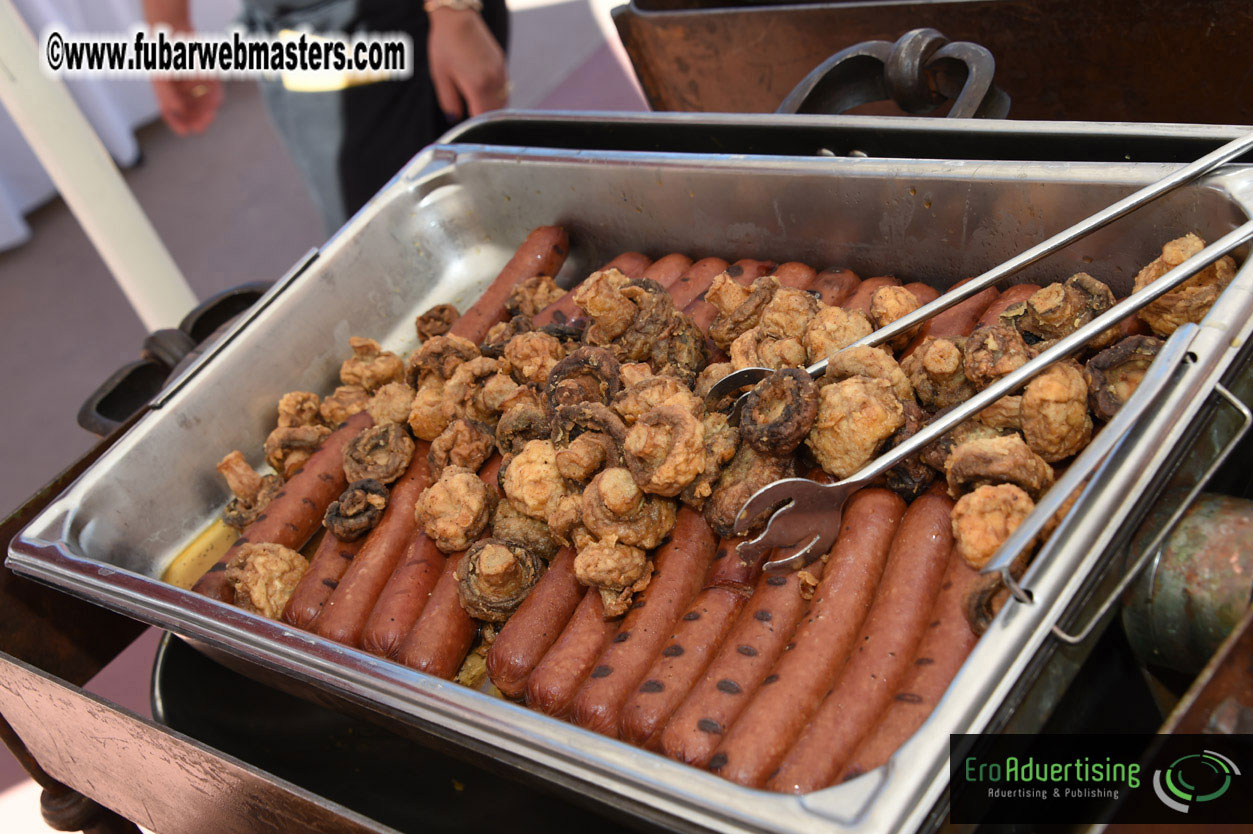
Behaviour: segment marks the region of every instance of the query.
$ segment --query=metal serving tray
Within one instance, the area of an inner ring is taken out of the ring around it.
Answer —
[[[184,636],[212,650],[259,666],[320,696],[350,702],[439,741],[670,828],[797,832],[823,825],[851,831],[911,830],[935,824],[946,810],[948,733],[1001,729],[1034,698],[1050,709],[1035,683],[1062,643],[1050,636],[1055,624],[1084,610],[1100,581],[1107,580],[1149,499],[1178,465],[1178,451],[1194,435],[1216,381],[1227,373],[1253,328],[1253,267],[1243,267],[1201,328],[1156,408],[1116,451],[1071,520],[1022,580],[1034,601],[1006,605],[926,724],[885,767],[839,786],[798,797],[758,792],[540,714],[158,582],[169,561],[210,521],[228,497],[213,464],[230,448],[250,449],[255,463],[280,395],[294,389],[330,391],[350,335],[372,335],[393,351],[412,349],[412,317],[433,303],[472,300],[532,226],[551,222],[567,226],[574,247],[561,281],[568,284],[622,250],[843,264],[861,274],[891,273],[944,286],[979,272],[1168,172],[1169,164],[822,158],[568,150],[448,144],[423,151],[322,249],[303,260],[219,344],[171,385],[142,420],[12,542],[7,564],[13,570]],[[1192,229],[1210,241],[1246,219],[1253,201],[1253,170],[1231,169],[1173,194],[1017,276],[1018,281],[1049,281],[1087,270],[1125,295],[1138,268],[1156,256],[1163,242]],[[642,116],[641,125],[693,124],[691,118]],[[972,122],[965,129],[985,139],[1000,128]]]

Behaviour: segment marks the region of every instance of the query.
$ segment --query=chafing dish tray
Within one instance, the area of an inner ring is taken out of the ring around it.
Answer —
[[[426,148],[328,243],[297,265],[220,342],[167,388],[144,418],[11,543],[7,565],[17,572],[184,636],[213,652],[256,665],[317,697],[348,701],[408,729],[672,829],[801,832],[823,825],[853,832],[930,828],[945,816],[949,733],[1038,729],[1076,653],[1053,629],[1084,619],[1117,573],[1137,522],[1182,461],[1212,411],[1214,386],[1244,360],[1253,318],[1253,268],[1245,265],[1206,319],[1153,409],[1110,456],[1088,493],[1022,580],[1032,602],[1006,604],[929,720],[886,766],[842,785],[797,797],[744,789],[711,775],[512,704],[211,601],[158,581],[169,562],[213,518],[228,497],[213,465],[226,449],[258,449],[272,423],[274,402],[288,390],[330,391],[350,335],[370,335],[395,351],[411,347],[413,316],[436,302],[468,303],[532,228],[544,222],[565,225],[575,245],[560,282],[568,284],[622,250],[842,264],[861,274],[897,274],[943,287],[976,274],[1172,170],[1169,163],[814,157],[510,147],[455,142]],[[1088,270],[1125,295],[1138,268],[1156,257],[1162,243],[1191,229],[1211,241],[1247,218],[1253,199],[1253,171],[1235,166],[1170,195],[1014,278],[1037,283]],[[1215,129],[1096,125],[1093,130],[1197,141],[1214,137]],[[614,117],[640,127],[692,126],[691,117]],[[1005,127],[969,122],[961,128],[984,144]],[[876,131],[925,133],[918,120],[882,121]],[[804,119],[807,131],[828,125],[834,138],[844,122]],[[788,122],[750,116],[745,122],[782,131]],[[1038,133],[1062,132],[1057,125],[1038,125]]]

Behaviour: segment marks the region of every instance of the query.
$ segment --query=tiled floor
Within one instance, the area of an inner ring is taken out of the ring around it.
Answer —
[[[30,244],[0,255],[0,384],[7,405],[0,413],[0,514],[5,514],[93,444],[94,438],[75,425],[75,413],[88,394],[118,366],[138,357],[142,327],[65,205],[55,200],[29,218],[35,234]],[[278,278],[302,252],[322,241],[319,219],[294,169],[267,122],[254,85],[230,83],[225,104],[212,128],[203,135],[180,140],[159,123],[139,132],[145,161],[125,176],[200,299],[243,282]],[[519,0],[510,4],[514,12],[511,63],[514,106],[550,109],[645,109],[644,102],[618,53],[605,42],[607,4],[599,0]],[[91,682],[88,689],[140,714],[148,715],[148,680],[158,635],[150,630]],[[0,751],[0,831],[17,833],[45,831],[37,812],[37,791],[7,754]]]

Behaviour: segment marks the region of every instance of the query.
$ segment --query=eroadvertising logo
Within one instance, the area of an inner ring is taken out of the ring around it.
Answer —
[[[950,737],[950,817],[954,824],[979,823],[1167,823],[1172,822],[1253,823],[1249,805],[1239,789],[1231,790],[1241,776],[1241,765],[1253,760],[1253,735],[1210,735],[1093,734],[1087,735],[1002,735]]]
[[[1241,772],[1230,758],[1210,749],[1201,753],[1182,756],[1165,768],[1154,771],[1153,784],[1157,796],[1163,804],[1181,813],[1189,813],[1192,803],[1202,803],[1217,800],[1227,793],[1232,784],[1234,776],[1240,776]]]

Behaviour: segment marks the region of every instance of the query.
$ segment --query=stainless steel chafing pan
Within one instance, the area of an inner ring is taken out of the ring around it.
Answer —
[[[1053,630],[1081,627],[1117,571],[1147,500],[1183,468],[1180,459],[1212,410],[1214,384],[1231,373],[1253,330],[1253,268],[1245,266],[1203,324],[1151,412],[1113,453],[1085,497],[1021,582],[1031,601],[1007,603],[928,722],[885,767],[842,785],[795,798],[754,791],[528,710],[241,612],[157,581],[170,560],[217,513],[227,496],[212,466],[230,448],[259,450],[280,394],[297,388],[328,392],[351,335],[372,335],[394,350],[410,349],[413,316],[433,303],[472,299],[531,227],[545,222],[566,225],[575,244],[563,284],[626,249],[843,264],[862,274],[893,273],[943,286],[987,268],[1169,171],[1166,164],[843,158],[494,147],[461,143],[426,149],[333,239],[295,268],[221,343],[169,387],[146,416],[10,545],[9,568],[263,667],[312,691],[353,702],[450,744],[671,827],[733,831],[810,831],[819,823],[855,832],[923,828],[943,818],[947,780],[948,733],[1038,727],[1084,644],[1070,648]],[[1017,281],[1048,281],[1086,270],[1125,295],[1138,268],[1156,256],[1162,243],[1190,229],[1211,240],[1248,218],[1253,200],[1253,172],[1234,167],[1178,192],[1015,277]],[[641,124],[693,124],[689,119],[646,116]],[[1000,128],[979,124],[966,128],[984,139]]]

